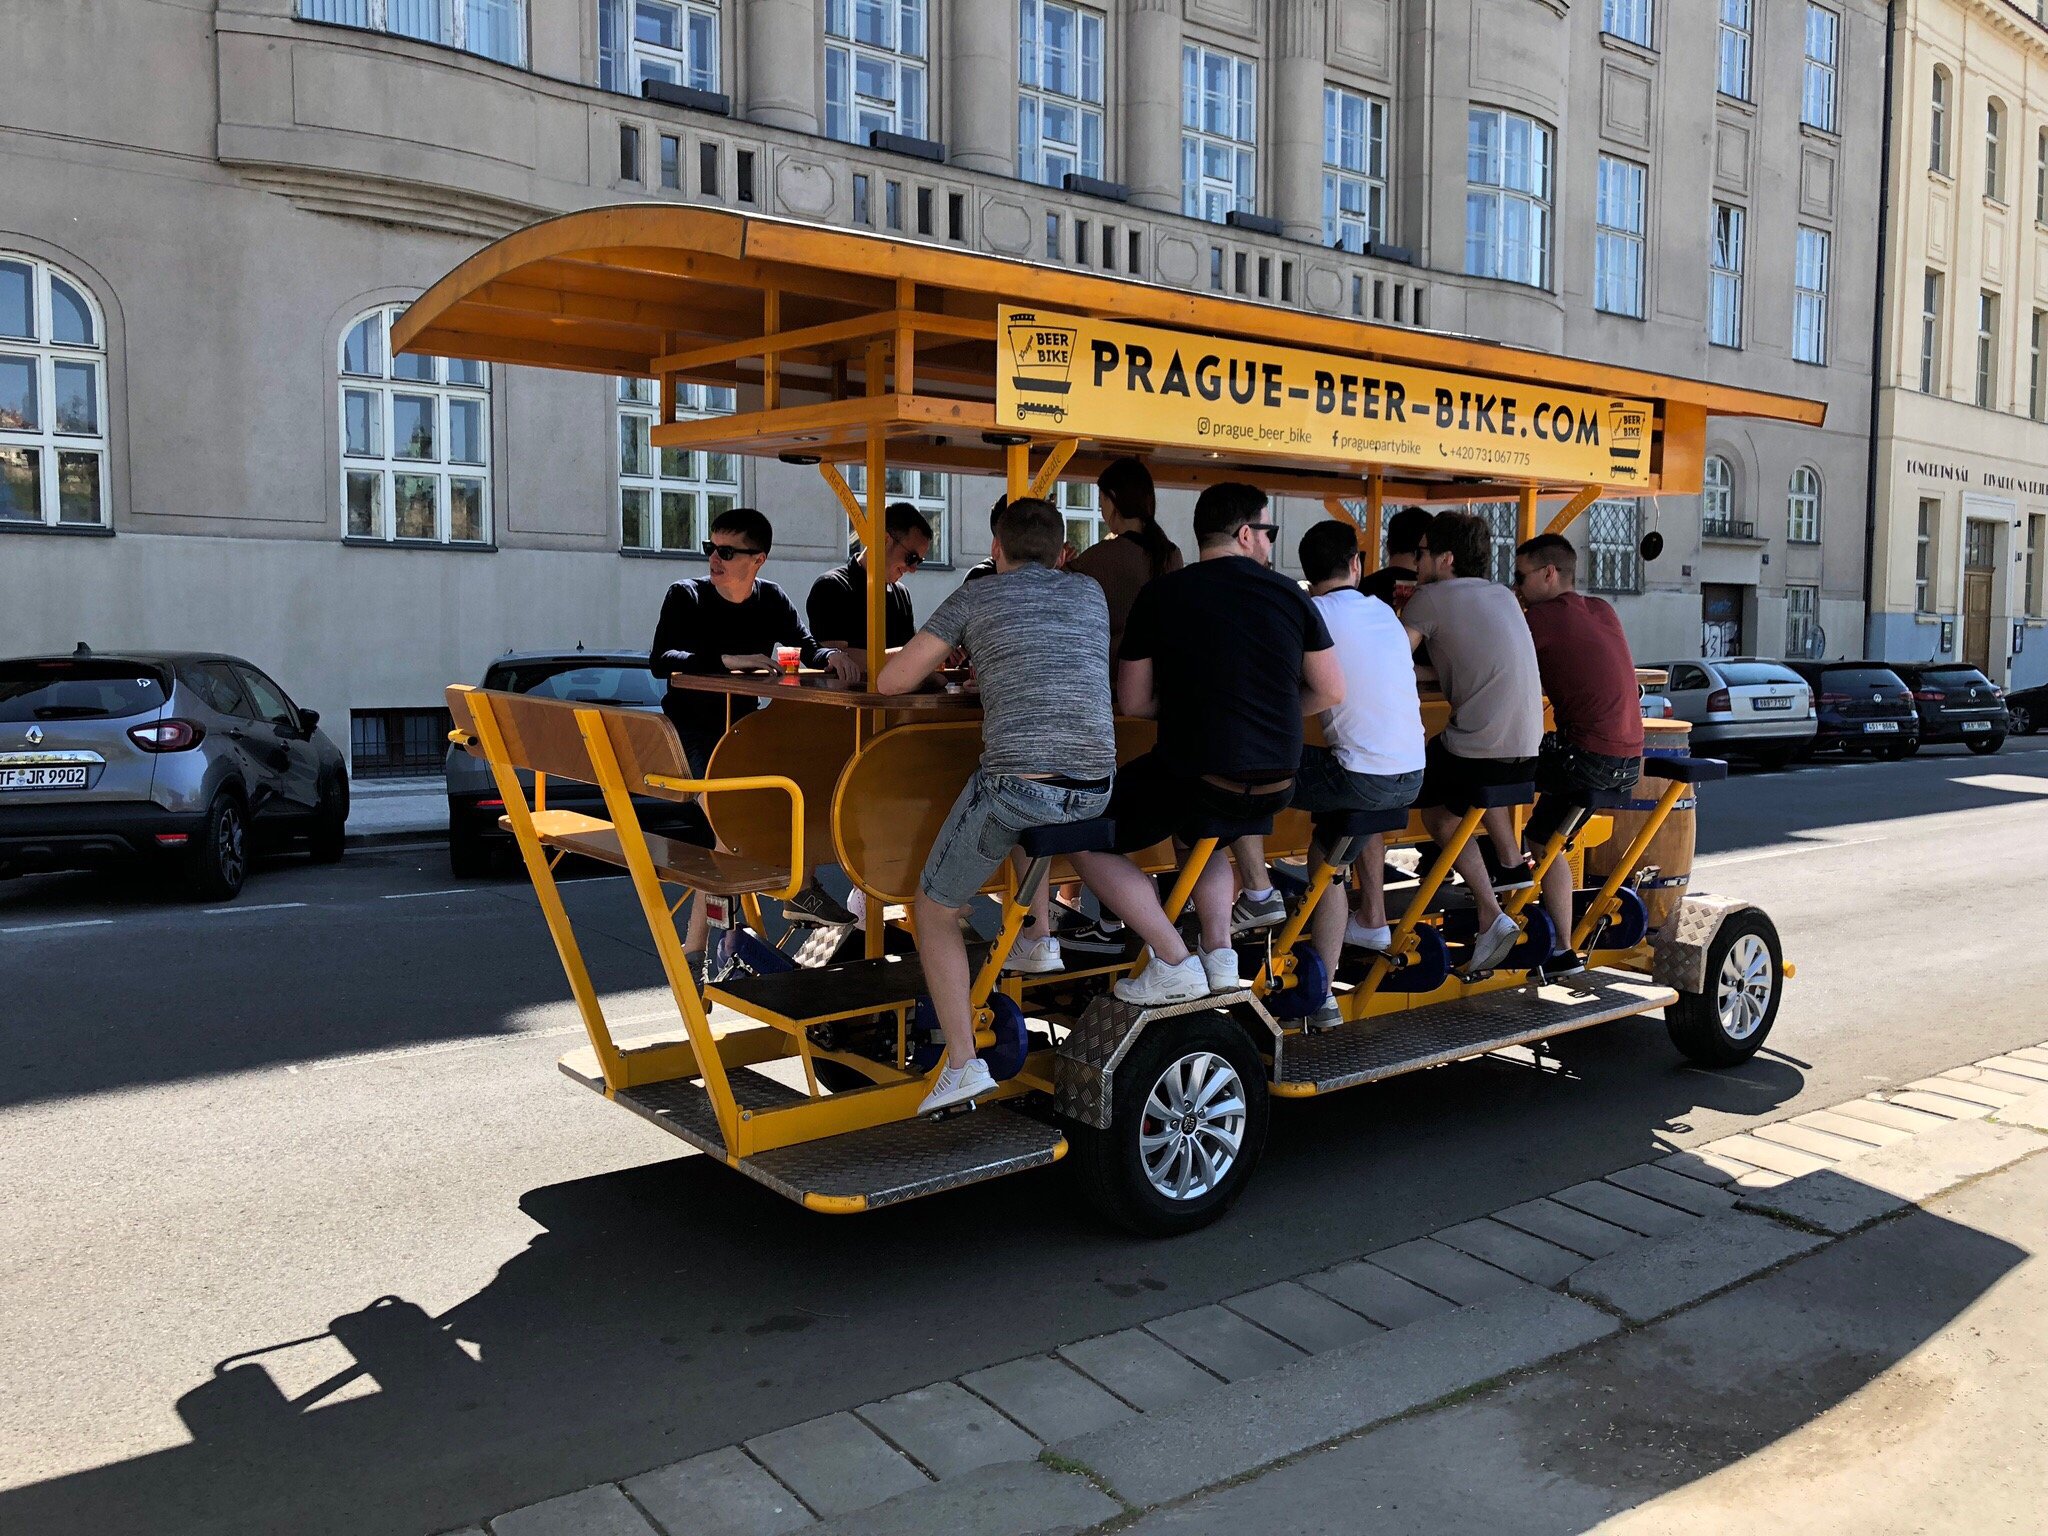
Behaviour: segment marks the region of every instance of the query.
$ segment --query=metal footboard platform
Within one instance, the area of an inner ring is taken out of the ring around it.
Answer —
[[[1328,1093],[1635,1015],[1677,1001],[1674,990],[1621,971],[1593,970],[1564,982],[1499,992],[1354,1022],[1329,1032],[1288,1037],[1276,1043],[1277,1061],[1272,1090],[1278,1096],[1305,1096]]]
[[[1059,1161],[1069,1148],[1059,1129],[998,1104],[941,1119],[902,1121],[742,1157],[728,1154],[706,1091],[696,1080],[683,1079],[623,1089],[615,1095],[616,1102],[766,1187],[813,1210],[846,1213],[869,1210]],[[740,1067],[729,1071],[729,1081],[740,1108],[759,1111],[804,1101],[805,1095],[761,1074]],[[603,1094],[604,1083],[587,1051],[562,1060],[563,1074]]]

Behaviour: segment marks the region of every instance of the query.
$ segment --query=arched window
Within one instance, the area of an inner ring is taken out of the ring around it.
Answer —
[[[1817,471],[1808,466],[1801,466],[1792,473],[1788,489],[1787,539],[1794,543],[1818,543],[1820,539],[1820,509],[1821,485]]]
[[[104,527],[107,523],[106,337],[100,312],[83,285],[36,258],[0,251],[0,521],[71,527]]]
[[[382,306],[357,319],[343,334],[339,357],[343,525],[347,538],[450,544],[489,543],[491,536],[489,485],[489,374],[484,363],[389,352],[390,330],[406,306]]]
[[[740,504],[740,465],[735,454],[651,446],[649,433],[662,419],[660,383],[650,378],[619,378],[619,473],[620,533],[622,549],[670,553],[699,551],[715,518]],[[734,390],[717,386],[682,384],[670,421],[731,413],[735,407]]]
[[[1702,532],[1708,536],[1725,536],[1733,529],[1733,472],[1728,460],[1720,455],[1712,455],[1705,460],[1703,472],[1702,517]]]
[[[1929,170],[1945,175],[1949,173],[1949,118],[1952,77],[1944,66],[1936,65],[1933,71],[1930,96]]]
[[[1992,98],[1987,105],[1985,141],[1985,174],[1984,195],[1995,201],[2004,201],[2004,142],[2005,108],[1997,98]]]

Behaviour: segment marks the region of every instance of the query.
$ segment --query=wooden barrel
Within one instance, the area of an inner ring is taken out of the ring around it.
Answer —
[[[1642,864],[1656,871],[1638,886],[1647,906],[1651,929],[1659,928],[1675,913],[1689,882],[1695,848],[1697,793],[1689,788],[1667,817],[1643,857]],[[1668,781],[1648,776],[1637,779],[1627,806],[1613,813],[1613,828],[1609,840],[1588,849],[1585,857],[1587,884],[1596,887],[1611,873],[1662,794]],[[1645,720],[1645,756],[1685,757],[1689,752],[1689,723],[1681,720]]]

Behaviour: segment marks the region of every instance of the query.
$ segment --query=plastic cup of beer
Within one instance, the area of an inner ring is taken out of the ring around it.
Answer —
[[[783,682],[795,682],[798,676],[802,654],[797,646],[779,644],[774,647],[772,659]]]

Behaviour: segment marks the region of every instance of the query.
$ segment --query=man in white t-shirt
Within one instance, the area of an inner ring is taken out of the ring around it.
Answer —
[[[1412,806],[1422,785],[1426,741],[1410,645],[1401,620],[1388,604],[1357,590],[1362,567],[1354,526],[1332,518],[1313,525],[1299,541],[1298,556],[1313,602],[1330,632],[1344,679],[1343,701],[1321,716],[1326,746],[1306,745],[1295,779],[1290,806],[1311,813],[1392,809]],[[1342,882],[1332,882],[1313,916],[1310,936],[1332,975],[1345,942],[1383,950],[1391,940],[1384,900],[1384,839],[1374,835],[1360,856],[1361,902],[1355,917],[1350,911]],[[1267,885],[1262,839],[1246,838],[1234,846],[1248,891]],[[1325,1003],[1327,1017],[1310,1023],[1335,1023],[1335,1002]]]

